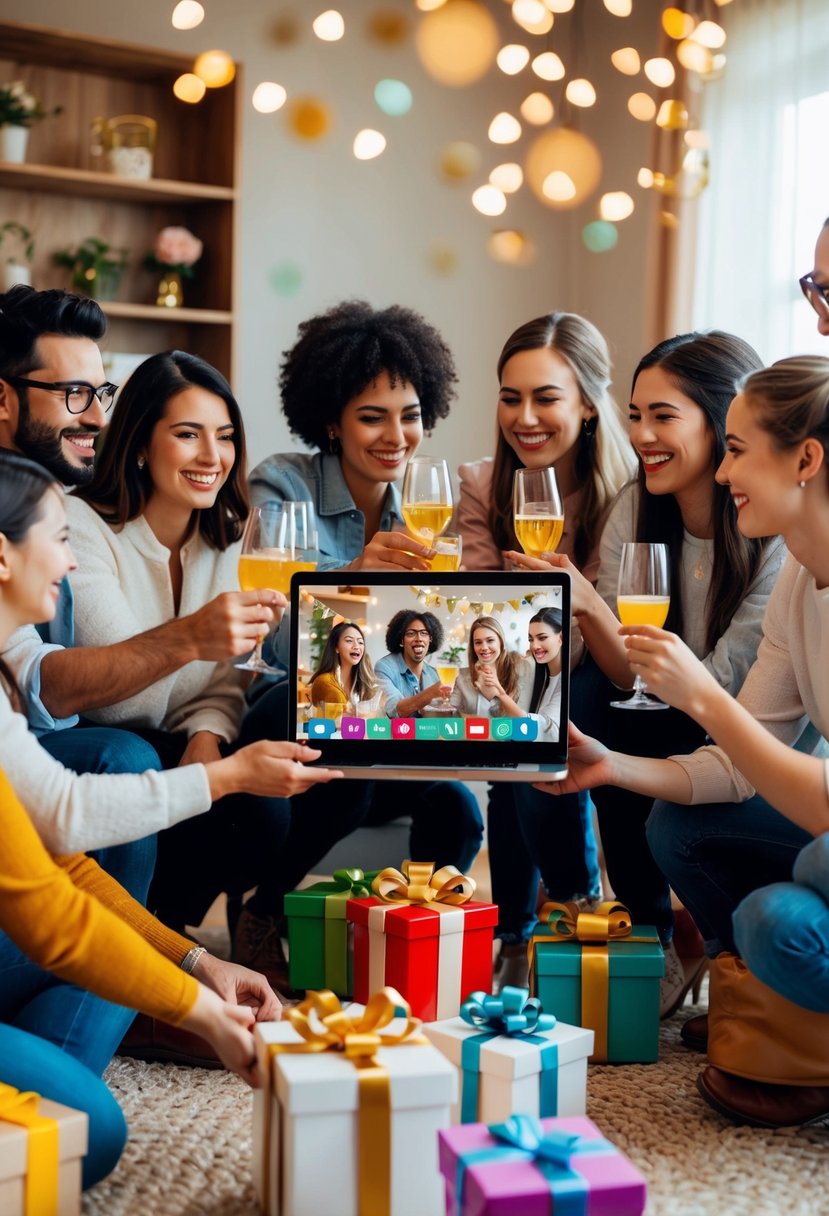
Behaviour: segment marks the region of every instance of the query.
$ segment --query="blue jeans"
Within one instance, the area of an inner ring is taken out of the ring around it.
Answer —
[[[829,1014],[829,832],[805,845],[793,865],[792,882],[778,882],[754,891],[739,904],[733,916],[734,939],[739,952],[752,972],[764,983],[790,1001],[807,1009]]]
[[[311,789],[290,801],[290,825],[282,850],[270,860],[266,889],[252,897],[251,907],[260,914],[280,915],[283,895],[294,889],[331,847],[366,822],[376,822],[405,815],[412,816],[410,844],[412,858],[433,861],[438,865],[453,864],[465,872],[475,859],[483,837],[483,823],[475,796],[460,782],[380,782],[345,780]],[[249,709],[241,729],[241,745],[261,739],[285,739],[287,734],[288,682],[282,681],[264,691]],[[389,864],[399,864],[400,858],[389,858]]]
[[[30,961],[5,934],[0,932],[0,1079],[21,1089],[33,1089],[47,1097],[88,1112],[90,1119],[90,1147],[83,1169],[83,1186],[88,1188],[112,1170],[126,1143],[126,1125],[119,1107],[100,1077],[135,1016],[135,1012],[113,1004],[59,979]],[[132,772],[161,768],[158,755],[146,742],[129,732],[95,727],[76,727],[41,736],[40,743],[55,758],[77,773]],[[107,848],[91,855],[137,899],[144,903],[155,864],[155,836],[151,836],[128,844]]]
[[[705,941],[706,953],[712,958],[722,951],[738,953],[732,919],[739,905],[754,891],[772,884],[790,882],[797,857],[813,838],[756,795],[743,803],[712,804],[684,806],[657,800],[647,823],[647,837],[651,852],[685,907],[689,910]]]

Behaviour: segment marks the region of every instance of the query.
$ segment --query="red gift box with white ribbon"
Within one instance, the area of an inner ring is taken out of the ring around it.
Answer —
[[[396,988],[410,1004],[413,1016],[429,1022],[457,1016],[462,1003],[473,990],[491,990],[493,936],[499,913],[495,904],[470,901],[475,883],[450,866],[437,871],[427,863],[403,863],[403,873],[390,869],[382,871],[372,885],[378,897],[348,900],[346,917],[354,926],[354,1000],[366,1004],[371,993],[387,985]]]

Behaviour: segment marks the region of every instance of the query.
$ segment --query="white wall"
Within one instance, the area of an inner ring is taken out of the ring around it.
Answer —
[[[317,144],[300,144],[288,134],[284,112],[265,117],[244,104],[240,272],[240,357],[236,388],[247,418],[252,461],[294,445],[279,413],[275,383],[280,353],[293,342],[298,321],[348,296],[363,296],[378,306],[399,302],[421,310],[443,333],[455,353],[460,376],[459,402],[424,450],[446,454],[452,464],[492,452],[496,390],[494,366],[503,341],[515,326],[553,307],[584,312],[607,334],[615,357],[617,397],[625,405],[631,369],[644,350],[642,297],[647,242],[646,198],[636,185],[637,169],[647,161],[650,128],[632,120],[624,106],[628,94],[644,85],[619,75],[609,64],[610,50],[630,43],[655,54],[660,6],[646,1],[627,21],[611,17],[597,1],[582,0],[587,45],[584,72],[599,84],[600,104],[583,116],[582,129],[599,142],[606,161],[602,189],[625,189],[637,199],[637,212],[621,225],[617,249],[601,256],[588,253],[579,240],[582,226],[595,216],[596,199],[572,213],[555,213],[538,204],[527,189],[512,199],[504,218],[489,221],[471,208],[470,192],[500,160],[521,159],[534,127],[517,144],[500,150],[486,140],[486,127],[497,110],[512,108],[541,82],[528,70],[510,79],[494,68],[482,83],[460,91],[435,85],[419,66],[411,38],[401,47],[383,48],[367,39],[364,22],[379,8],[418,17],[409,0],[338,0],[348,26],[343,42],[323,45],[310,31],[310,21],[325,3],[272,4],[257,0],[204,0],[208,16],[197,30],[179,33],[169,24],[174,0],[147,0],[133,6],[95,0],[56,5],[53,0],[2,0],[3,18],[161,46],[185,53],[221,46],[243,64],[246,97],[261,79],[276,79],[292,93],[315,93],[325,98],[336,116],[333,131]],[[440,181],[435,164],[442,144],[451,139],[471,139],[485,152],[480,180],[451,187]],[[538,262],[527,270],[493,263],[483,248],[489,231],[506,224],[527,230],[539,248]],[[373,103],[374,84],[385,75],[406,80],[415,94],[414,110],[404,118],[386,119]],[[390,139],[386,153],[374,162],[356,162],[351,153],[352,136],[363,126],[380,126]],[[298,263],[303,269],[303,289],[292,299],[280,298],[268,284],[269,271],[284,260]],[[301,20],[302,36],[292,47],[278,46],[269,35],[274,19],[289,12]],[[434,240],[454,246],[459,266],[452,277],[436,276],[428,258]],[[539,54],[547,40],[521,35],[501,0],[487,0],[511,41],[524,42]],[[568,62],[568,18],[560,18],[551,43]],[[549,95],[558,102],[559,85],[549,85]]]

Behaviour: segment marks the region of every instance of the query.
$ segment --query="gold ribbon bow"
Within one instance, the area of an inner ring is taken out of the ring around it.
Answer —
[[[623,904],[610,901],[601,902],[593,912],[580,910],[575,904],[550,901],[542,906],[539,921],[547,924],[548,932],[531,937],[528,950],[531,979],[535,990],[533,963],[536,943],[574,941],[582,942],[581,984],[581,1025],[595,1031],[595,1048],[590,1060],[594,1062],[606,1062],[608,1051],[609,962],[608,942],[624,939],[633,942],[657,941],[656,937],[632,936],[632,924],[630,912]]]
[[[57,1216],[58,1208],[59,1129],[57,1120],[39,1114],[39,1095],[33,1092],[22,1092],[9,1085],[0,1083],[0,1121],[9,1122],[26,1128],[28,1133],[27,1163],[24,1194],[24,1216]]]
[[[302,1003],[287,1011],[287,1018],[302,1039],[301,1043],[274,1043],[268,1045],[269,1062],[276,1054],[342,1051],[358,1070],[358,1209],[360,1216],[389,1216],[391,1203],[391,1106],[390,1081],[387,1069],[374,1059],[377,1048],[404,1045],[427,1045],[427,1039],[417,1033],[422,1021],[412,1017],[410,1006],[393,987],[384,987],[371,997],[362,1015],[352,1017],[343,1009],[337,996],[329,990],[310,992]],[[264,1194],[267,1202],[270,1186],[268,1175],[269,1147],[271,1132],[270,1101],[266,1101],[264,1168]],[[379,1033],[395,1019],[401,1007],[407,1022],[399,1034]]]
[[[402,871],[389,867],[382,869],[372,883],[372,888],[376,896],[386,902],[402,905],[419,904],[437,904],[436,911],[440,910],[439,905],[459,906],[470,900],[476,889],[476,882],[453,866],[447,865],[436,871],[433,863],[424,862],[420,863],[406,860],[402,864]]]

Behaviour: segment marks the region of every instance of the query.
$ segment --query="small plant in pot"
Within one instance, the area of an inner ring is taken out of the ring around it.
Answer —
[[[97,238],[89,237],[74,250],[55,251],[53,258],[55,264],[70,269],[72,285],[75,290],[99,300],[112,300],[115,296],[128,260],[128,250],[122,247],[114,248]]]
[[[2,249],[2,290],[8,290],[17,284],[31,285],[31,264],[34,254],[34,240],[29,230],[24,226],[14,221],[8,221],[0,226],[0,249]]]

